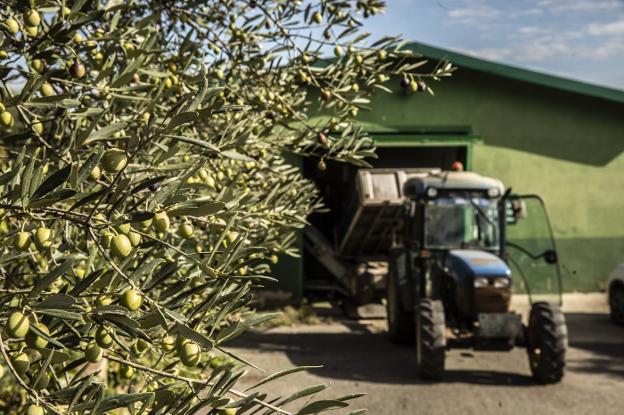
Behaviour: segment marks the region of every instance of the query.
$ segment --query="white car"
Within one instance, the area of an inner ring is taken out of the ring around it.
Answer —
[[[624,263],[621,263],[614,269],[609,278],[608,291],[608,298],[610,309],[611,318],[615,323],[624,325]]]

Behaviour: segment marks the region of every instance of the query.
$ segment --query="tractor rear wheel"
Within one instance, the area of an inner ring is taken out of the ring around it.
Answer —
[[[415,336],[414,313],[409,311],[405,311],[401,305],[397,274],[391,269],[386,278],[386,302],[388,330],[391,341],[398,344],[414,344]]]
[[[624,285],[620,284],[612,286],[609,292],[610,316],[613,322],[620,325],[624,325]]]
[[[417,360],[419,376],[424,379],[437,380],[443,376],[445,365],[446,340],[445,331],[445,317],[443,304],[440,300],[422,299],[419,304],[419,311],[417,315],[416,329],[417,337],[416,345],[417,347]]]
[[[557,305],[545,302],[535,302],[531,309],[527,331],[527,342],[530,367],[534,378],[543,384],[557,383],[562,379],[566,363],[567,337],[567,328],[564,316]]]

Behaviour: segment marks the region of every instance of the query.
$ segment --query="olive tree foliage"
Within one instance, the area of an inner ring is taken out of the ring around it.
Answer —
[[[123,409],[132,413],[191,414],[202,409],[224,414],[261,412],[311,414],[347,406],[348,397],[331,400],[309,400],[324,387],[312,386],[290,396],[276,397],[261,393],[262,385],[243,393],[234,386],[250,364],[228,351],[224,343],[273,315],[255,313],[249,305],[253,289],[270,280],[270,266],[282,254],[293,254],[294,230],[305,225],[305,217],[320,205],[316,188],[286,161],[291,154],[318,158],[322,170],[325,158],[363,164],[374,152],[372,141],[352,123],[359,109],[365,109],[372,91],[382,90],[391,76],[400,76],[411,91],[428,90],[424,80],[449,75],[453,68],[444,62],[431,73],[418,73],[423,61],[401,50],[396,37],[371,42],[361,30],[361,19],[381,11],[384,5],[378,0],[346,1],[229,0],[195,1],[0,0],[0,137],[1,141],[0,208],[0,320],[5,327],[0,333],[4,413],[101,414]],[[312,122],[307,115],[317,106],[328,116]],[[266,377],[267,382],[303,367]]]

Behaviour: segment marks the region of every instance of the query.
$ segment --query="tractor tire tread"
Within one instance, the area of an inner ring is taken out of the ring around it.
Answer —
[[[445,368],[445,362],[446,344],[444,310],[442,303],[436,300],[424,299],[419,303],[419,312],[420,324],[418,328],[420,336],[420,344],[421,356],[419,360],[419,373],[421,377],[425,379],[436,380],[442,378]]]
[[[528,344],[529,360],[532,373],[535,379],[544,384],[556,383],[560,381],[564,375],[566,363],[566,354],[568,341],[567,328],[564,316],[557,305],[544,302],[537,302],[532,307],[529,319],[528,336]]]

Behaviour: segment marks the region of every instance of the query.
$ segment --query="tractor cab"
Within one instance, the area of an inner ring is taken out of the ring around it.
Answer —
[[[527,293],[532,302],[539,300],[561,303],[561,277],[552,230],[543,200],[537,195],[522,196],[505,193],[503,183],[499,180],[481,176],[472,172],[448,171],[431,173],[409,179],[404,185],[404,195],[408,201],[405,220],[405,243],[422,256],[439,258],[442,267],[453,272],[458,283],[470,283],[476,288],[492,286],[496,288],[512,288],[511,274],[517,276],[517,292]],[[473,275],[473,281],[461,281]]]

